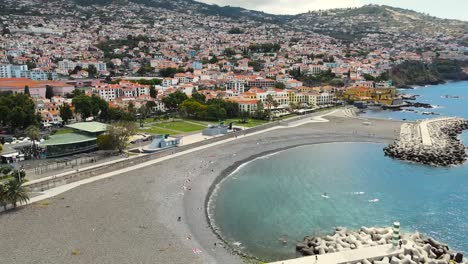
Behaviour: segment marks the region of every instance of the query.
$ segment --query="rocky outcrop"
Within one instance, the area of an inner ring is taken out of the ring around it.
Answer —
[[[357,231],[350,231],[345,228],[337,228],[333,235],[329,235],[321,237],[309,236],[305,237],[302,242],[296,244],[296,250],[304,256],[319,255],[363,248],[387,244],[391,244],[392,240],[392,228],[371,228],[363,227]],[[463,255],[454,251],[450,250],[448,246],[433,239],[422,236],[419,232],[408,234],[401,234],[402,250],[400,254],[390,257],[383,257],[370,260],[365,259],[357,263],[376,264],[401,264],[399,263],[410,264],[423,263],[430,264],[448,264],[452,262],[461,263],[468,263],[463,261]]]
[[[399,138],[395,142],[384,148],[385,155],[398,159],[403,160],[437,166],[445,166],[461,164],[465,161],[466,157],[465,147],[457,137],[462,131],[468,129],[468,121],[458,118],[438,118],[440,119],[427,120],[416,123],[406,123],[402,125]]]

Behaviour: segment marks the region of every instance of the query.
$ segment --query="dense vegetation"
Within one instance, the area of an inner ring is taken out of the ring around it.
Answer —
[[[33,100],[28,95],[22,94],[13,94],[9,92],[0,93],[0,127],[10,127],[13,132],[24,129],[31,125],[38,125],[40,121],[40,117],[35,112],[35,105]]]
[[[259,53],[269,53],[278,52],[281,48],[280,44],[276,43],[266,43],[264,44],[251,44],[248,48],[248,49],[250,52]]]
[[[445,82],[447,80],[468,80],[468,75],[463,70],[464,67],[468,67],[468,62],[453,60],[436,59],[430,64],[425,64],[427,63],[416,61],[407,61],[392,68],[388,73],[388,78],[392,80],[395,86],[400,87],[408,87],[412,85],[418,85],[437,84]]]
[[[183,101],[180,106],[181,113],[187,117],[196,119],[207,120],[221,120],[227,118],[232,118],[239,117],[239,108],[237,103],[232,102],[221,99],[212,99],[205,101],[206,97],[202,94],[194,93],[191,98]]]
[[[96,45],[99,49],[103,51],[106,58],[120,58],[124,56],[119,54],[114,54],[114,49],[120,48],[124,46],[128,46],[129,49],[133,49],[137,47],[140,41],[147,42],[152,41],[146,36],[142,36],[140,35],[136,36],[128,35],[126,39],[108,40],[101,42]]]

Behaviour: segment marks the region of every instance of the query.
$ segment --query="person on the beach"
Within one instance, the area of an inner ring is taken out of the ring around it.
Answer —
[[[401,250],[402,244],[402,240],[399,240],[399,247]]]
[[[179,216],[177,220],[179,223],[181,221],[181,217]]]

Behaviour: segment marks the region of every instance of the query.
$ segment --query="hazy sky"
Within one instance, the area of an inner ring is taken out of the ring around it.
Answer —
[[[270,13],[277,14],[292,14],[303,13],[312,10],[347,7],[355,7],[370,3],[379,4],[383,4],[411,9],[444,18],[453,18],[457,19],[468,20],[468,0],[197,0],[201,2],[223,5],[238,6],[250,9],[259,10]]]

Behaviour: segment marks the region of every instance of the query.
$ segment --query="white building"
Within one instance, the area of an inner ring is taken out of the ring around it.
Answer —
[[[28,66],[26,65],[18,65],[4,64],[0,64],[0,78],[28,78],[34,80],[49,80],[49,78],[53,80],[57,80],[59,78],[58,77],[57,73],[46,72],[41,70],[28,70]]]
[[[237,93],[243,93],[245,92],[245,88],[246,82],[245,80],[230,80],[225,83],[225,86],[227,90],[232,90]]]
[[[74,70],[77,66],[79,66],[85,69],[89,68],[89,65],[94,65],[94,66],[97,70],[98,71],[107,71],[107,68],[106,63],[97,61],[98,62],[80,61],[76,62],[68,60],[62,60],[64,61],[59,61],[58,65],[58,69],[62,71]]]
[[[13,77],[11,75],[11,65],[9,64],[0,64],[0,78],[9,78]]]

